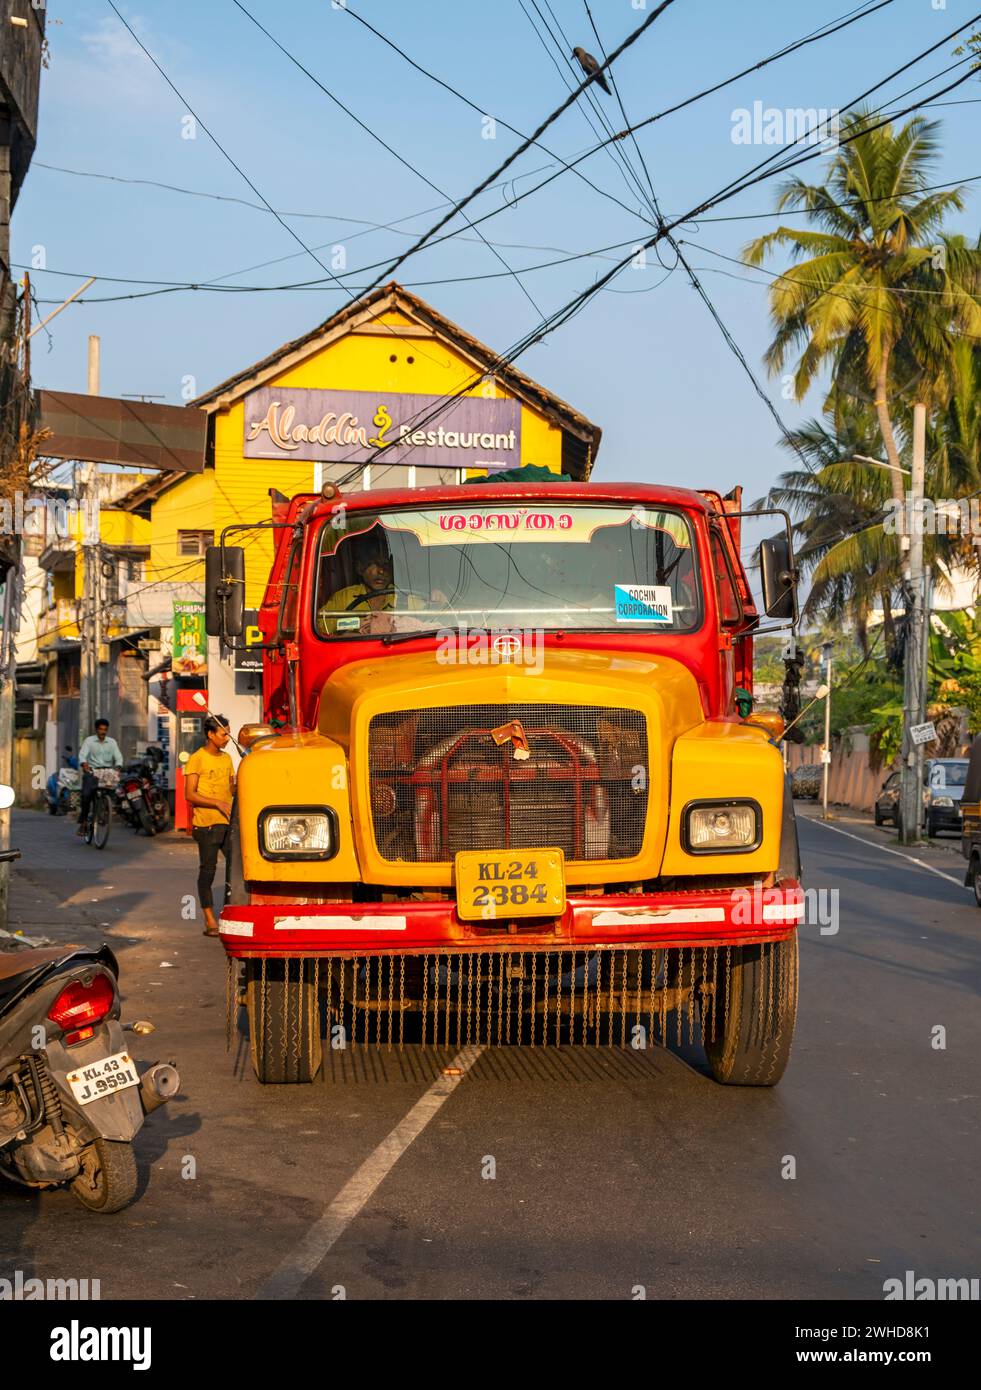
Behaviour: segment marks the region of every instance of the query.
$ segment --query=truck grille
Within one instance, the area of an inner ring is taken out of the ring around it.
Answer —
[[[592,706],[496,704],[398,711],[375,716],[369,725],[369,761],[374,835],[380,853],[385,860],[415,863],[449,862],[460,850],[559,847],[569,861],[630,859],[640,853],[648,802],[648,755],[646,722],[641,712]]]

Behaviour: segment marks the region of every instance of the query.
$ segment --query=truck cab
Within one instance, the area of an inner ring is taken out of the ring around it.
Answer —
[[[739,496],[639,484],[495,483],[468,486],[294,498],[276,527],[277,549],[259,618],[264,638],[264,722],[239,736],[250,748],[238,774],[230,896],[219,925],[229,961],[242,960],[255,1070],[263,1082],[310,1080],[322,1062],[323,1032],[333,1046],[613,1044],[645,1047],[697,1029],[714,1077],[730,1084],[774,1084],[786,1065],[797,1005],[796,925],[804,912],[795,829],[775,718],[752,713],[752,640],[761,622],[740,557]],[[223,545],[209,559],[209,628],[234,636],[241,609],[242,553]],[[767,610],[785,612],[793,568],[788,549],[777,565],[784,589],[766,594]]]

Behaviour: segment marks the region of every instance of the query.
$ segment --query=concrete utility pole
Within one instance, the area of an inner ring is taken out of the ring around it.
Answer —
[[[79,745],[93,730],[94,721],[101,713],[98,707],[99,685],[99,641],[101,629],[99,563],[98,533],[92,534],[87,525],[89,517],[97,516],[96,505],[98,481],[97,464],[89,463],[81,474],[81,493],[83,524],[81,539],[83,550],[83,586],[81,622],[79,723]],[[89,396],[100,394],[100,338],[92,334],[88,340],[87,386]]]
[[[832,643],[823,643],[823,651],[825,659],[825,684],[827,692],[825,698],[825,719],[824,742],[822,754],[822,795],[823,819],[828,819],[828,800],[831,752],[831,736],[830,731],[832,672],[833,665],[832,652]]]
[[[14,617],[17,600],[16,587],[19,583],[19,573],[12,567],[7,570],[3,599],[2,632],[0,636],[0,783],[13,784],[13,750],[15,714],[15,696],[16,650],[14,640]],[[0,867],[0,928],[7,928],[10,866],[3,863]],[[2,810],[0,814],[0,848],[9,848],[10,810]]]
[[[87,393],[91,396],[98,396],[100,392],[101,344],[100,338],[96,335],[90,335],[88,339],[88,356]]]
[[[904,654],[904,707],[901,782],[901,841],[907,845],[919,840],[922,817],[923,744],[914,744],[911,732],[913,726],[924,724],[926,699],[925,623],[926,619],[923,526],[926,406],[917,403],[914,407],[911,483],[908,497],[908,557],[904,572],[911,595]]]

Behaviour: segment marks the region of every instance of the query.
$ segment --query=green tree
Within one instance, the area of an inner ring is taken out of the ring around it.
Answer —
[[[742,253],[748,264],[759,266],[778,248],[787,248],[795,264],[772,282],[769,305],[775,334],[764,358],[772,374],[782,370],[791,354],[798,354],[793,380],[797,399],[801,400],[821,370],[832,368],[832,394],[859,386],[870,395],[888,462],[897,470],[902,459],[894,406],[915,381],[917,398],[938,404],[950,393],[952,352],[960,334],[981,338],[981,260],[977,249],[942,231],[949,214],[964,209],[963,188],[928,191],[938,155],[938,124],[915,115],[897,131],[890,123],[874,129],[875,116],[861,109],[844,121],[841,134],[854,137],[833,156],[824,185],[811,185],[793,177],[779,190],[778,209],[804,209],[812,228],[781,227],[753,241]],[[899,471],[886,472],[894,501],[903,502],[905,481]]]

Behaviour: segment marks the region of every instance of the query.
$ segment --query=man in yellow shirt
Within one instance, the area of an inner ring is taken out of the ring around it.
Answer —
[[[204,914],[204,935],[217,936],[219,932],[213,908],[213,885],[219,853],[224,854],[227,874],[229,825],[235,781],[233,761],[224,750],[230,738],[227,718],[220,715],[209,715],[204,724],[206,742],[188,760],[184,768],[186,801],[193,809],[192,830],[199,852],[198,894]]]
[[[330,596],[318,611],[318,626],[320,631],[332,635],[347,631],[358,632],[364,629],[379,632],[394,630],[394,622],[391,618],[363,623],[374,612],[389,612],[396,608],[399,594],[394,585],[394,567],[391,555],[386,545],[377,542],[359,548],[354,566],[360,582],[341,589]],[[425,606],[417,595],[407,594],[403,608],[420,610]]]

